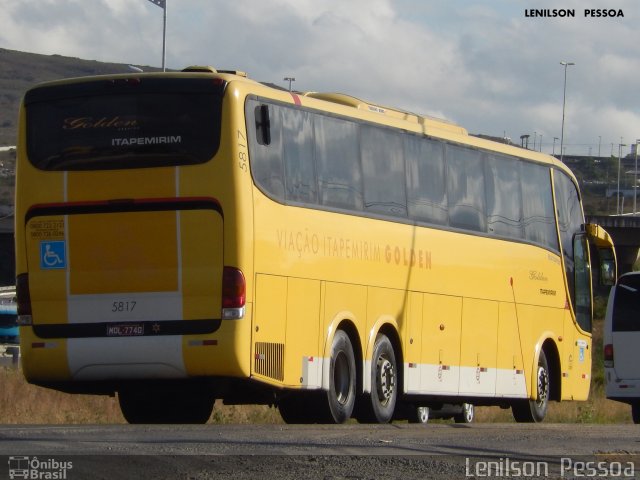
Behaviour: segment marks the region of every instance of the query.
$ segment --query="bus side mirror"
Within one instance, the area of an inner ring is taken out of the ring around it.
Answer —
[[[607,231],[599,225],[595,224],[586,224],[585,228],[590,240],[598,247],[599,265],[599,283],[603,286],[614,286],[617,278],[617,262],[613,240]]]
[[[615,285],[616,279],[616,262],[612,257],[610,252],[608,252],[604,249],[600,249],[600,284],[604,286],[611,286]]]
[[[270,127],[270,122],[269,109],[268,105],[261,105],[255,108],[255,120],[256,124],[257,140],[260,145],[264,145],[268,146],[271,142]]]

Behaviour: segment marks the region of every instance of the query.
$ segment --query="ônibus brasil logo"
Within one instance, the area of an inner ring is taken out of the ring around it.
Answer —
[[[9,476],[10,480],[17,479],[50,480],[67,480],[67,471],[73,468],[71,461],[61,461],[49,458],[41,460],[36,457],[20,456],[10,456],[8,461],[9,471]]]

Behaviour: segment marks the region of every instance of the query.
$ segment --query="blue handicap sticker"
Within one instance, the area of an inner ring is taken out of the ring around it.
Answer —
[[[40,245],[40,263],[41,269],[66,269],[66,254],[65,241],[42,241]]]

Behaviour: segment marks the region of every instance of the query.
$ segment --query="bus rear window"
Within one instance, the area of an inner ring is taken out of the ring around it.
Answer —
[[[203,163],[211,159],[217,151],[220,139],[221,104],[224,85],[210,78],[142,78],[123,78],[37,87],[29,91],[25,97],[27,128],[26,138],[28,158],[35,167],[44,170],[85,170],[118,169],[184,165]]]
[[[615,293],[615,297],[613,309],[612,330],[617,332],[628,331],[640,331],[640,319],[639,315],[640,309],[640,275],[629,275],[621,278],[618,283]]]

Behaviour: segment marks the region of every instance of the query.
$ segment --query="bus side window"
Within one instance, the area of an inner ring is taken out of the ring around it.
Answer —
[[[402,137],[393,131],[372,126],[364,125],[361,127],[361,153],[364,184],[364,203],[365,211],[401,217],[407,217],[406,179]]]
[[[406,160],[407,178],[408,212],[410,217],[421,222],[443,225],[448,225],[448,211],[444,154],[444,142],[426,139],[406,134],[404,150]]]
[[[522,200],[519,162],[512,159],[495,154],[489,154],[485,164],[485,176],[487,199],[487,220],[488,234],[516,239],[524,239],[522,216]]]
[[[525,239],[529,241],[543,245],[554,250],[559,251],[552,192],[550,180],[550,172],[548,167],[528,162],[521,162],[521,172],[520,176],[523,206],[523,219]]]
[[[483,155],[481,151],[451,145],[447,145],[446,150],[447,177],[448,191],[449,219],[450,226],[478,232],[486,232],[485,183],[484,178]]]
[[[313,124],[312,113],[290,108],[283,108],[283,141],[285,177],[286,200],[313,205],[317,204],[317,181],[315,171]]]
[[[363,211],[363,192],[361,167],[358,136],[359,132],[358,125],[354,122],[344,120],[322,115],[317,115],[314,122],[315,142],[315,154],[319,191],[319,204],[327,206],[352,211]]]

